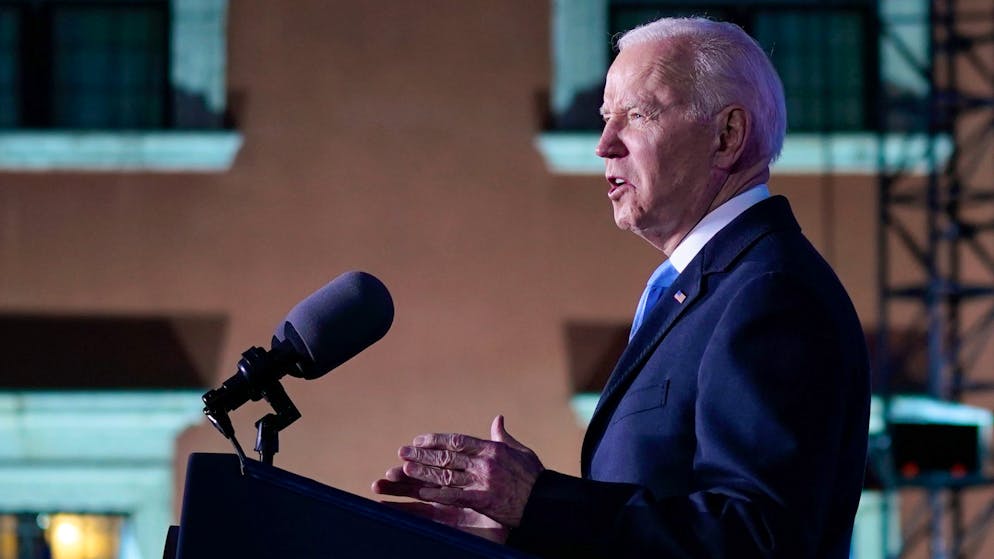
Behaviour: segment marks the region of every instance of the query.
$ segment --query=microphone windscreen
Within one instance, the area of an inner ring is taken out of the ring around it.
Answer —
[[[340,365],[383,337],[391,326],[394,314],[393,301],[387,289],[379,279],[363,271],[350,271],[336,278],[297,304],[274,333],[273,346],[290,343],[298,355],[309,359],[301,359],[301,370],[289,374],[311,380],[323,375]]]

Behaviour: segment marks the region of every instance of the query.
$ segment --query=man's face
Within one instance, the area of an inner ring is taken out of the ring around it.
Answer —
[[[681,70],[679,61],[687,58],[674,44],[635,44],[620,52],[607,75],[602,113],[606,124],[597,148],[597,155],[605,159],[608,194],[613,206],[616,224],[639,235],[667,254],[671,254],[679,242],[707,212],[720,186],[713,176],[712,157],[718,145],[716,131],[710,121],[694,121],[687,114],[689,107],[686,84],[675,83],[673,76],[687,76],[687,72]]]

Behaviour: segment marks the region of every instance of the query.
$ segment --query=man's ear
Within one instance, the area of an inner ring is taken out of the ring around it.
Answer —
[[[717,129],[717,149],[715,155],[715,166],[724,170],[731,171],[742,157],[745,150],[751,127],[750,117],[745,108],[739,105],[729,105],[716,115],[715,122]]]

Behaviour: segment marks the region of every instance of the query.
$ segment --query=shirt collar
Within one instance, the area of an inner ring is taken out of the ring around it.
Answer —
[[[682,273],[683,271],[711,238],[737,217],[758,202],[770,197],[769,191],[766,184],[760,184],[732,198],[706,215],[687,235],[678,245],[668,259],[677,271]]]

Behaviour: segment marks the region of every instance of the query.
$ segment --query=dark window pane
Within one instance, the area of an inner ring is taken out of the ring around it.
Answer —
[[[756,15],[753,34],[768,52],[782,79],[787,96],[789,128],[796,131],[857,130],[866,128],[865,94],[867,69],[864,61],[865,39],[864,30],[865,22],[861,12],[842,10],[763,10]]]
[[[165,126],[165,107],[167,60],[164,51],[167,29],[165,6],[144,4],[78,5],[67,3],[53,6],[52,31],[53,73],[52,126],[62,128],[101,128],[124,129],[160,128]]]
[[[19,73],[19,50],[20,38],[18,21],[19,13],[14,7],[0,6],[0,128],[9,128],[17,126],[19,120],[20,104],[19,95],[20,85],[18,77]]]

